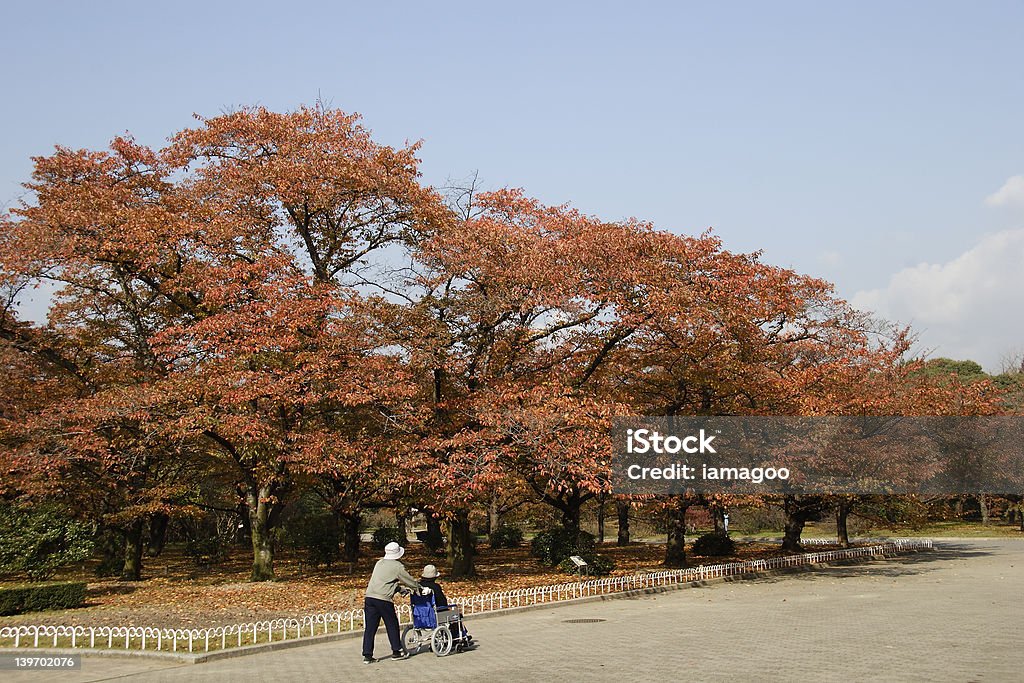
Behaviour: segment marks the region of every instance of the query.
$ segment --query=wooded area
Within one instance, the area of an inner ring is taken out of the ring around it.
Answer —
[[[169,533],[189,542],[201,558],[242,536],[252,545],[252,581],[274,579],[274,550],[286,520],[304,520],[339,558],[356,559],[364,517],[388,508],[404,521],[413,509],[427,513],[427,544],[445,543],[451,577],[474,574],[474,518],[496,534],[505,516],[528,505],[550,510],[559,527],[575,535],[585,505],[617,511],[619,541],[629,542],[629,513],[636,506],[659,510],[667,537],[666,565],[686,564],[687,509],[700,505],[718,518],[727,507],[773,504],[785,512],[786,550],[798,550],[803,524],[831,510],[841,522],[868,499],[814,496],[759,500],[682,496],[629,500],[610,496],[608,422],[616,415],[977,415],[1020,414],[1021,367],[992,378],[976,366],[909,358],[913,334],[853,309],[826,282],[728,250],[714,234],[680,235],[638,220],[606,221],[565,206],[546,206],[519,189],[429,188],[419,179],[419,143],[395,149],[375,142],[356,116],[316,106],[282,114],[255,108],[205,119],[156,150],[119,136],[106,151],[65,149],[37,159],[23,204],[0,218],[0,497],[13,525],[40,513],[66,520],[54,548],[87,537],[123,577],[138,580],[146,554],[159,554]],[[16,304],[37,287],[52,299],[45,323],[22,319]]]

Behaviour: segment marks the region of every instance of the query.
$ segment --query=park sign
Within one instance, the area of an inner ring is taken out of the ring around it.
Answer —
[[[1024,490],[1024,417],[902,417],[860,416],[796,417],[726,416],[718,417],[635,417],[615,419],[612,432],[614,453],[611,484],[616,494],[732,493],[737,494],[907,494],[948,495],[982,493],[1019,493]]]

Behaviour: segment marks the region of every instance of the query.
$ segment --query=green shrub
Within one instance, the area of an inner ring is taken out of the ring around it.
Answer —
[[[195,564],[201,567],[218,564],[226,558],[229,552],[229,546],[220,538],[216,536],[203,536],[196,538],[189,538],[186,542],[184,548],[185,554],[190,557]]]
[[[735,554],[735,543],[731,538],[723,533],[717,533],[713,532],[700,536],[693,545],[692,552],[697,555],[708,556],[723,556]]]
[[[85,598],[86,586],[85,582],[60,582],[8,587],[0,587],[0,617],[27,612],[73,608],[81,605]]]
[[[183,521],[182,529],[185,539],[184,552],[197,566],[204,567],[221,563],[229,557],[236,538],[238,517],[233,514],[216,511],[197,516],[193,516]],[[272,544],[281,530],[276,524],[269,532]]]
[[[32,505],[0,504],[0,573],[22,573],[32,581],[40,581],[51,577],[60,567],[87,559],[93,550],[92,532],[89,525],[72,519],[51,505],[43,504]]]
[[[289,543],[293,548],[304,550],[308,562],[314,566],[326,565],[329,569],[339,558],[341,553],[340,546],[342,541],[343,529],[337,518],[332,514],[320,514],[298,517],[289,521],[286,531]]]
[[[615,562],[608,557],[595,554],[585,554],[580,556],[588,565],[582,573],[571,560],[567,557],[558,564],[558,568],[564,572],[574,574],[581,574],[595,576],[604,576],[609,574],[615,569]]]
[[[491,548],[513,548],[521,545],[524,537],[522,530],[514,526],[502,524],[490,534],[489,539]]]
[[[406,540],[396,527],[380,527],[372,534],[372,546],[379,551],[383,550],[388,543],[396,542],[403,546],[406,542]]]
[[[541,532],[535,536],[531,543],[531,555],[537,558],[544,564],[551,566],[557,565],[565,559],[572,555],[586,556],[594,554],[595,542],[593,535],[582,531],[575,532],[570,530],[560,529],[554,529]]]

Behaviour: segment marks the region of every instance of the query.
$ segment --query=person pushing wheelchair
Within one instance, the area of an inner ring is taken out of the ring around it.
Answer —
[[[405,551],[396,541],[386,544],[384,556],[375,565],[366,590],[364,601],[364,630],[362,648],[363,664],[373,663],[374,638],[383,619],[392,652],[391,659],[396,660],[405,659],[410,655],[403,649],[398,619],[393,600],[396,594],[408,594],[411,590],[423,595],[429,595],[431,589],[418,583],[406,570],[400,560]]]

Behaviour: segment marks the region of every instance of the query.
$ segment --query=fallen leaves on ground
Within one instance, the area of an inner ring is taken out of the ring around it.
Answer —
[[[196,568],[178,549],[167,549],[161,557],[146,560],[142,582],[129,582],[112,579],[97,580],[84,566],[55,578],[89,581],[86,606],[79,609],[17,615],[0,619],[0,624],[58,624],[92,626],[126,625],[195,628],[347,610],[362,607],[363,591],[377,556],[363,557],[356,563],[313,569],[299,562],[300,558],[283,553],[276,560],[277,581],[252,583],[248,581],[249,559],[241,549],[221,565],[205,569]],[[477,576],[471,579],[447,580],[442,557],[429,555],[422,546],[412,545],[402,561],[415,577],[425,564],[436,564],[442,572],[441,581],[447,595],[457,597],[574,581],[575,577],[537,563],[526,548],[494,550],[484,547],[477,559]],[[603,546],[600,552],[616,562],[615,576],[661,570],[665,545],[633,544],[625,547]],[[690,566],[775,557],[786,554],[775,543],[738,543],[736,555],[725,557],[703,557],[690,555]]]

